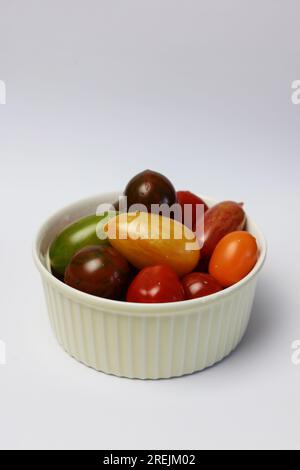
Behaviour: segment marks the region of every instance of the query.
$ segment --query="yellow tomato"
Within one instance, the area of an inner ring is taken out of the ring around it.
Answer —
[[[105,227],[111,245],[123,255],[133,265],[139,269],[149,266],[158,265],[167,265],[173,268],[178,275],[182,276],[192,271],[198,264],[200,257],[200,249],[199,244],[193,232],[179,222],[156,214],[141,212],[135,213],[123,213],[112,219],[109,222]]]

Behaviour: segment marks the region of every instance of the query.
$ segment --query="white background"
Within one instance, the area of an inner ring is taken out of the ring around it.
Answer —
[[[291,82],[300,78],[300,1],[258,0],[180,0],[0,0],[0,77],[7,85],[7,105],[0,105],[0,192],[1,196],[0,267],[0,338],[7,344],[7,365],[0,367],[0,448],[157,448],[300,448],[300,368],[291,363],[291,343],[300,337],[299,272],[299,181],[300,107],[291,103]],[[155,381],[126,380],[98,373],[78,363],[62,351],[50,331],[41,285],[31,257],[31,246],[36,230],[47,216],[66,204],[83,197],[124,187],[129,177],[148,167],[165,173],[179,189],[188,189],[217,198],[244,201],[247,209],[263,229],[269,242],[268,260],[261,277],[251,321],[246,337],[237,350],[221,364],[204,372],[178,379]]]

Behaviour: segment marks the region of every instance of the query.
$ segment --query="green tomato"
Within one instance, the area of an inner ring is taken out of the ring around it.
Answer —
[[[84,247],[91,245],[108,245],[109,242],[103,228],[107,221],[116,216],[117,212],[106,212],[105,214],[97,215],[90,215],[79,220],[65,228],[57,237],[50,246],[49,255],[52,272],[60,278],[64,276],[65,270],[74,254]]]

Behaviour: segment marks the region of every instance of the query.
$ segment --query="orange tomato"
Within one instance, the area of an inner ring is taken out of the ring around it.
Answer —
[[[123,213],[110,220],[104,229],[107,233],[111,245],[119,252],[133,265],[139,269],[150,266],[159,265],[166,265],[171,267],[180,277],[192,271],[198,264],[200,257],[200,247],[195,235],[192,231],[177,221],[152,213],[138,212],[136,213]]]
[[[248,274],[256,264],[258,257],[258,249],[255,237],[253,237],[250,233],[243,231],[237,231],[229,234],[220,240],[213,253],[209,265],[209,273],[224,287],[228,287],[238,282]]]

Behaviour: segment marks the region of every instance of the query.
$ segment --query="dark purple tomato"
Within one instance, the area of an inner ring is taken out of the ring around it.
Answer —
[[[83,292],[100,297],[118,300],[122,297],[130,280],[130,269],[127,260],[113,248],[109,246],[88,246],[76,253],[72,258],[66,269],[64,281],[70,286]]]
[[[206,296],[220,291],[224,288],[209,274],[197,272],[194,272],[187,275],[182,279],[182,283],[185,293],[186,299],[193,299]]]
[[[176,203],[176,192],[171,182],[166,177],[159,173],[149,170],[145,170],[132,178],[125,189],[124,195],[127,196],[128,211],[133,204],[142,204],[146,207],[148,212],[151,212],[151,204],[166,204],[170,206]]]

